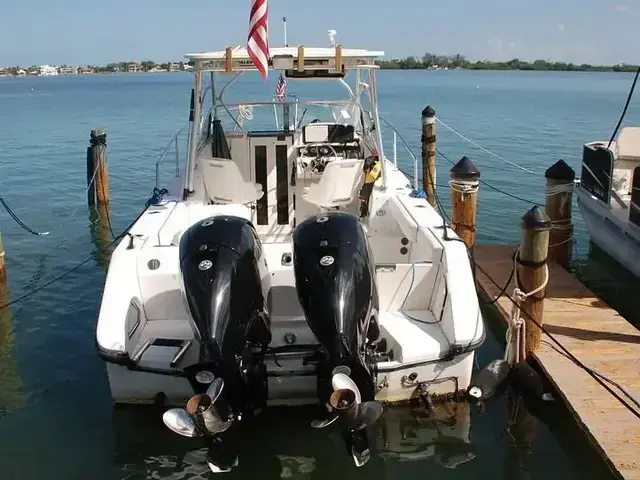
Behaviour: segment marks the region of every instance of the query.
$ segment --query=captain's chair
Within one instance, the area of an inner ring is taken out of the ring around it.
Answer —
[[[319,182],[311,185],[308,191],[303,198],[307,201],[319,207],[327,209],[334,208],[351,204],[356,198],[358,194],[358,186],[362,179],[364,160],[341,160],[339,161],[332,161],[327,164]]]
[[[262,186],[244,179],[237,165],[233,160],[221,158],[204,157],[200,157],[197,164],[202,176],[206,195],[213,203],[222,204],[245,204],[252,203],[260,199],[265,194],[262,190]]]

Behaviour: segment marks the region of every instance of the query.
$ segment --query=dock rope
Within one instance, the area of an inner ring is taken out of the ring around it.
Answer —
[[[506,345],[504,358],[511,366],[524,360],[526,355],[526,324],[524,319],[521,314],[523,313],[522,304],[529,298],[539,293],[544,290],[548,284],[549,276],[549,270],[546,262],[544,268],[545,275],[543,281],[540,286],[529,292],[524,292],[519,284],[518,275],[514,275],[515,287],[512,294],[513,301],[506,334]],[[513,271],[515,272],[517,268],[517,263],[519,256],[520,248],[519,246],[514,259]]]
[[[478,179],[480,184],[484,185],[493,190],[504,195],[516,200],[518,200],[531,205],[537,205],[541,206],[540,203],[536,202],[530,200],[508,192],[497,187],[489,183],[481,178]],[[437,148],[435,152],[452,165],[455,165],[455,162],[450,159],[447,155]],[[410,178],[413,178],[408,173],[404,172],[403,173]]]
[[[479,182],[477,181],[453,180],[449,180],[449,185],[452,190],[462,194],[472,194],[476,193],[479,189]]]
[[[38,293],[53,284],[61,280],[65,277],[74,272],[87,263],[96,257],[99,252],[95,249],[89,256],[74,266],[60,274],[52,278],[43,284],[38,286],[16,298],[4,304],[0,304],[0,311],[6,308],[23,301],[32,296]],[[129,225],[126,229],[107,245],[105,248],[109,248],[126,236],[135,224],[149,208],[150,205],[146,204],[144,208]]]
[[[6,211],[13,220],[23,229],[29,233],[33,235],[40,236],[47,236],[51,232],[39,232],[32,229],[25,224],[13,211],[9,206],[2,196],[0,196],[0,202]]]
[[[490,151],[458,132],[454,129],[445,123],[436,116],[436,121],[441,125],[459,137],[473,146],[486,153],[510,165],[527,173],[532,174],[536,173],[528,169],[506,159],[497,154]]]

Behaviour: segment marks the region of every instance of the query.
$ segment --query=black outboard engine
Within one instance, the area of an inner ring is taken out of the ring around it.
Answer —
[[[215,216],[194,224],[182,236],[179,249],[182,291],[191,316],[191,324],[199,345],[198,362],[185,368],[184,372],[195,392],[184,409],[173,409],[166,412],[163,418],[167,426],[175,432],[185,436],[218,435],[227,430],[232,423],[264,406],[268,396],[266,370],[263,360],[264,353],[271,340],[270,322],[266,310],[261,278],[267,275],[261,245],[250,220],[233,216]],[[211,448],[214,458],[223,446],[217,437]],[[218,470],[227,470],[231,465],[217,465]]]
[[[373,401],[375,393],[374,378],[368,352],[370,344],[378,339],[380,333],[377,321],[379,306],[375,277],[375,264],[363,226],[355,216],[339,212],[331,212],[310,217],[300,224],[293,233],[294,268],[297,292],[308,323],[323,349],[323,358],[318,365],[318,394],[321,404],[330,406],[334,418],[314,425],[322,428],[340,417],[347,446],[358,466],[363,465],[369,458],[368,444],[362,430],[376,421],[382,411],[381,404]]]

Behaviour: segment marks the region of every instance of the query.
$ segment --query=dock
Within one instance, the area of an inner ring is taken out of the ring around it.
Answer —
[[[640,332],[617,312],[608,306],[566,270],[554,262],[549,262],[549,278],[543,310],[544,326],[557,340],[585,365],[619,384],[637,399],[640,399]],[[617,476],[627,479],[640,479],[640,420],[585,371],[568,358],[544,334],[540,348],[533,353],[534,358],[555,388],[580,427],[589,440],[602,455]],[[513,267],[513,256],[517,247],[506,245],[478,245],[474,249],[479,291],[493,301],[508,280]],[[500,317],[507,323],[512,307],[511,300],[504,295],[494,303]],[[633,405],[615,385],[608,385]],[[514,286],[513,279],[506,293],[511,296]],[[495,285],[480,269],[484,270],[500,287]]]

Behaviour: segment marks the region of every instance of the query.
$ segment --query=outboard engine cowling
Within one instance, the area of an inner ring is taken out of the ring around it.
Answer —
[[[306,219],[293,232],[293,250],[296,287],[308,324],[323,348],[324,357],[318,364],[318,394],[321,404],[329,405],[334,419],[314,423],[315,428],[321,428],[331,423],[338,417],[342,418],[343,433],[348,449],[353,455],[356,465],[362,466],[369,459],[368,446],[363,429],[376,421],[382,411],[381,405],[374,401],[374,380],[371,362],[368,357],[368,346],[379,338],[378,317],[379,304],[375,276],[375,264],[363,226],[355,216],[339,212],[329,212]]]
[[[267,396],[266,368],[263,361],[265,351],[271,340],[270,322],[266,309],[261,279],[268,276],[260,242],[250,221],[241,217],[222,215],[206,219],[191,226],[182,236],[179,247],[181,286],[184,299],[191,317],[191,324],[199,347],[198,362],[185,368],[184,372],[194,389],[195,394],[187,404],[187,408],[168,410],[163,418],[170,429],[185,436],[218,435],[227,430],[232,422],[252,413],[266,404]]]
[[[341,365],[350,367],[354,376],[370,378],[369,368],[366,364],[363,349],[368,341],[375,341],[378,335],[377,322],[379,304],[375,278],[375,266],[364,229],[356,217],[345,213],[333,212],[309,217],[294,230],[293,237],[294,270],[298,295],[310,327],[318,340],[326,350],[331,369]],[[353,377],[362,390],[359,380],[364,379]],[[362,392],[365,399],[371,395]],[[355,373],[354,369],[364,370]]]

